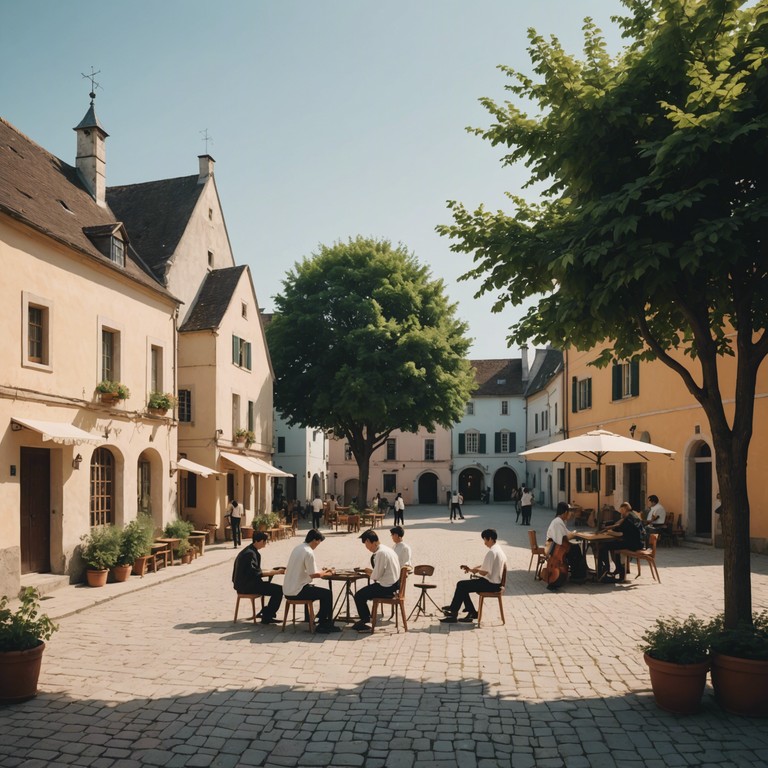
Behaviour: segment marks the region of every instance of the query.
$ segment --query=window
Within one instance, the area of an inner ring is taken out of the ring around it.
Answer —
[[[237,394],[232,394],[232,429],[233,437],[240,428],[240,396]]]
[[[559,491],[566,491],[566,483],[565,468],[558,468],[557,472],[558,482],[558,487]]]
[[[256,431],[255,430],[255,402],[249,400],[247,407],[247,429],[252,432]]]
[[[186,507],[191,508],[196,508],[197,504],[197,474],[190,472],[187,473],[186,490]]]
[[[251,343],[233,335],[233,364],[247,370],[251,370]]]
[[[38,363],[44,363],[44,311],[41,307],[30,306],[28,310],[28,360]]]
[[[392,493],[396,492],[397,488],[397,473],[383,473],[383,493]]]
[[[248,315],[248,307],[247,303],[243,302],[241,302],[241,316],[246,319],[247,319]]]
[[[605,467],[605,494],[606,496],[614,494],[616,487],[616,468],[613,464]]]
[[[579,467],[575,471],[576,489],[579,493],[583,491],[582,471]]]
[[[141,460],[138,464],[137,482],[138,502],[138,512],[151,515],[152,511],[151,498],[151,466],[149,461]]]
[[[51,336],[52,304],[45,299],[22,291],[23,316],[25,320],[22,325],[22,365],[31,368],[51,368],[50,340]]]
[[[547,431],[548,427],[548,412],[545,410],[541,412],[541,423],[542,431]]]
[[[424,461],[434,461],[435,457],[435,450],[434,439],[428,438],[424,440]]]
[[[214,266],[214,254],[212,251],[208,251],[207,254],[208,266],[211,268],[215,267]]]
[[[501,415],[508,415],[508,401],[506,400],[502,400],[501,403]]]
[[[209,220],[212,220],[213,218],[213,210],[214,209],[210,208],[208,210],[208,216]]]
[[[110,524],[114,522],[113,516],[114,508],[114,458],[111,452],[105,448],[98,448],[94,451],[91,461],[90,488],[90,523],[91,527]]]
[[[539,415],[538,413],[533,415],[535,420],[534,423],[535,424],[534,428],[534,432],[537,433],[539,432]]]
[[[516,433],[505,430],[500,431],[502,432],[495,433],[495,453],[502,453],[504,454],[516,452]]]
[[[350,460],[354,457],[353,456],[352,450],[348,442],[345,445],[344,454],[345,460]]]
[[[113,262],[122,267],[125,267],[125,245],[122,239],[112,235],[111,241],[109,258]]]
[[[118,333],[102,328],[101,361],[101,379],[107,381],[115,381],[119,380],[119,373],[117,369],[117,351]]]
[[[478,440],[479,434],[476,432],[466,432],[465,435],[465,449],[466,453],[478,453]]]
[[[152,345],[150,349],[150,390],[153,392],[163,392],[163,378],[162,374],[163,366],[163,351],[161,347]]]
[[[599,484],[598,471],[595,469],[584,469],[584,484],[586,492],[594,492],[599,490]]]
[[[612,371],[612,401],[615,401],[630,397],[639,395],[639,364],[636,360],[631,362],[614,365]]]
[[[469,401],[466,405],[466,415],[474,415],[474,403]]]
[[[396,439],[388,438],[386,441],[386,460],[392,461],[396,460]]]
[[[576,412],[587,409],[592,408],[592,382],[590,378],[579,380],[575,377],[572,378],[572,411]]]
[[[554,424],[555,428],[557,428],[558,422],[558,405],[556,402],[554,405]]]
[[[178,392],[178,417],[179,421],[188,423],[192,421],[192,403],[191,390],[187,389],[180,389]]]
[[[278,436],[277,441],[277,452],[280,453],[285,453],[285,437],[283,436]]]

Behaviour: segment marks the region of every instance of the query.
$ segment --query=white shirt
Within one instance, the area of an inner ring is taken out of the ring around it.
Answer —
[[[319,572],[315,560],[314,550],[305,542],[294,548],[289,557],[283,581],[283,592],[285,596],[292,597],[300,593],[303,587],[312,582],[312,574]]]
[[[561,517],[557,516],[551,522],[547,530],[546,539],[552,541],[556,544],[562,544],[564,538],[568,538],[569,531],[564,520]]]
[[[489,549],[484,559],[481,569],[487,572],[484,578],[493,584],[500,584],[502,580],[502,574],[504,566],[506,565],[507,559],[501,547],[498,543],[494,543]]]
[[[394,508],[399,511],[404,511],[405,507],[404,501],[401,497],[396,498],[396,499],[394,503]]]
[[[242,518],[244,515],[243,505],[239,504],[235,507],[231,502],[227,509],[227,513],[233,517],[238,518]]]
[[[650,508],[646,523],[654,525],[664,525],[666,521],[666,516],[667,514],[665,509],[659,502]]]
[[[520,500],[521,506],[525,506],[532,505],[533,495],[531,491],[525,491],[522,495]]]
[[[400,567],[411,566],[411,558],[412,554],[410,546],[402,541],[394,545],[393,550],[397,556],[399,561]]]
[[[375,553],[373,570],[370,578],[384,587],[389,587],[395,584],[400,578],[400,570],[401,566],[397,554],[390,548],[384,545],[380,544]]]
[[[312,502],[313,512],[318,513],[323,510],[323,501],[317,496]]]

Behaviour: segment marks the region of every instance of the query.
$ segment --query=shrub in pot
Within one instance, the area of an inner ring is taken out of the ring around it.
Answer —
[[[40,594],[35,588],[27,587],[22,590],[20,607],[14,612],[8,607],[9,598],[4,595],[0,601],[0,703],[13,703],[23,701],[36,696],[37,686],[45,643],[59,627],[48,616],[39,614],[39,604]]]
[[[172,393],[151,392],[149,398],[147,406],[151,411],[166,413],[169,409],[176,407],[177,399]]]
[[[743,623],[732,629],[725,629],[722,615],[715,618],[711,626],[712,670],[711,677],[716,700],[723,709],[734,714],[763,717],[768,716],[768,610],[753,614],[752,625]]]
[[[121,536],[119,531],[112,525],[93,527],[89,533],[81,537],[81,547],[80,554],[87,567],[86,574],[89,586],[103,586],[106,582],[109,570],[117,563],[120,554]]]
[[[193,555],[192,550],[192,546],[188,540],[189,539],[181,539],[177,547],[177,552],[183,565],[191,562]]]
[[[107,402],[127,399],[130,395],[130,390],[124,385],[119,382],[106,380],[103,380],[97,385],[96,390],[100,395],[102,400]]]
[[[138,517],[127,524],[121,532],[120,541],[120,549],[116,568],[125,567],[132,569],[139,558],[145,558],[151,553],[151,547],[154,537],[154,525],[150,516],[139,512]],[[137,575],[143,575],[145,564],[140,564]]]
[[[265,531],[277,526],[279,522],[279,516],[275,513],[265,513],[254,516],[251,528],[260,531]]]
[[[709,650],[710,636],[710,624],[691,615],[683,621],[674,618],[666,619],[657,619],[654,627],[647,630],[641,639],[641,649],[644,653],[644,659],[649,668],[652,688],[657,705],[661,708],[677,714],[690,714],[696,712],[700,705],[710,664]]]

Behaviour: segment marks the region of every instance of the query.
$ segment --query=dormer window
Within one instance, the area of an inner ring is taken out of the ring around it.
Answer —
[[[125,245],[122,239],[116,236],[112,236],[111,241],[110,260],[123,268],[125,265]]]
[[[88,227],[84,227],[83,231],[100,253],[115,265],[124,268],[126,263],[126,249],[129,242],[125,228],[121,223],[117,223]]]

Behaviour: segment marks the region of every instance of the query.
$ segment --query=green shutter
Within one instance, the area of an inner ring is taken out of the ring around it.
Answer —
[[[246,341],[245,346],[246,357],[245,366],[250,371],[252,366],[251,361],[251,343]]]
[[[615,401],[622,399],[622,366],[620,365],[614,364],[612,368],[612,400]]]
[[[465,434],[461,432],[458,436],[458,452],[461,456],[466,453],[465,448]]]
[[[233,334],[232,341],[232,361],[235,365],[239,365],[239,348],[240,350],[239,338]]]
[[[501,452],[501,433],[497,431],[494,435],[494,452],[497,454]]]
[[[571,405],[573,414],[574,413],[578,412],[578,381],[576,377],[572,377],[572,401]]]
[[[582,483],[582,470],[579,468],[575,469],[576,487],[577,492],[582,492],[583,488]]]
[[[481,454],[486,454],[486,435],[482,432],[479,436],[479,448],[478,452]]]
[[[639,361],[634,360],[630,364],[630,387],[631,389],[630,394],[633,396],[639,396]]]
[[[516,453],[516,432],[510,432],[509,445],[509,453]]]

